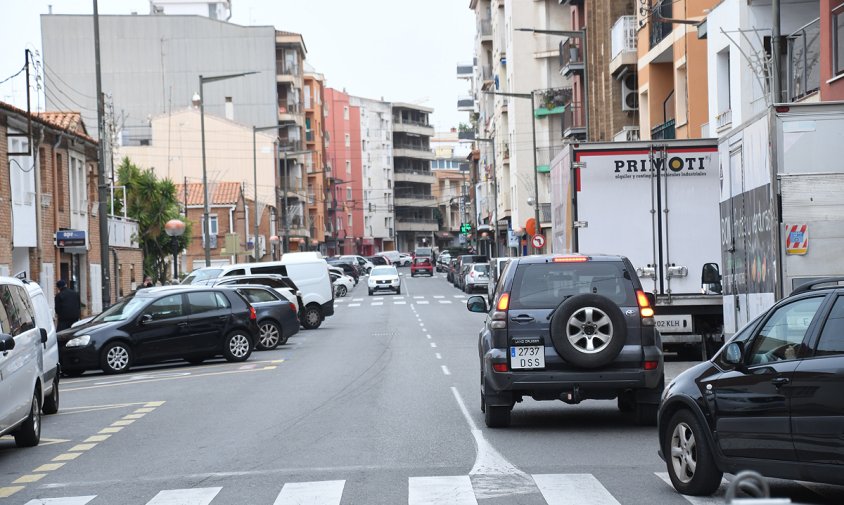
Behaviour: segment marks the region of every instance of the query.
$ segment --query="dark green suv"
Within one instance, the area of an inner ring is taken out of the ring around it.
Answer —
[[[479,338],[481,406],[488,427],[507,427],[510,423],[510,411],[525,395],[538,400],[560,400],[574,405],[586,399],[617,399],[619,408],[633,413],[639,423],[653,425],[664,384],[661,344],[653,319],[653,295],[644,292],[633,267],[626,257],[606,255],[539,255],[511,259],[511,263],[497,280],[492,307],[487,307],[486,296],[471,296],[466,303],[471,312],[489,312]]]

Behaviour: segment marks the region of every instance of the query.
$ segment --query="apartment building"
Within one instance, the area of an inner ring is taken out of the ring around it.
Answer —
[[[307,220],[312,248],[319,248],[324,251],[324,245],[327,233],[326,208],[327,179],[328,175],[326,160],[324,116],[324,90],[325,78],[305,61],[304,88],[303,92],[304,100],[305,124],[305,149],[310,152],[304,155],[305,169],[307,176]]]
[[[418,246],[425,245],[434,246],[438,223],[434,216],[437,205],[432,192],[436,179],[431,170],[431,161],[435,158],[430,146],[430,139],[434,133],[434,128],[430,125],[429,117],[433,109],[412,104],[396,102],[392,104],[392,121],[394,192],[396,242],[399,250],[412,251]]]
[[[360,113],[362,189],[363,195],[363,225],[362,252],[368,256],[384,250],[395,250],[395,225],[394,192],[392,108],[390,104],[381,100],[375,100],[351,96],[350,101],[351,106],[359,108]]]
[[[5,218],[0,221],[0,275],[23,275],[38,282],[49,294],[57,280],[63,279],[80,294],[85,315],[99,313],[103,308],[102,288],[105,278],[110,279],[112,301],[131,293],[143,278],[143,257],[137,242],[138,226],[134,220],[108,215],[110,260],[114,271],[105,276],[101,265],[97,186],[97,142],[91,137],[79,112],[46,112],[29,116],[26,112],[0,101],[0,135],[6,140],[0,144],[0,164],[8,168],[7,177],[0,178],[0,200]]]
[[[719,0],[649,0],[637,13],[638,32],[637,36],[639,112],[640,139],[680,139],[709,137],[710,133],[705,127],[708,123],[708,111],[707,100],[709,76],[707,72],[707,46],[705,41],[699,38],[695,23],[703,21],[707,12],[718,4]]]
[[[343,254],[360,254],[363,234],[363,214],[361,152],[361,123],[360,108],[350,104],[350,96],[345,92],[331,88],[325,88],[325,118],[327,163],[329,167],[328,190],[329,188],[328,219],[333,224],[331,237],[327,239],[326,247],[328,255]]]

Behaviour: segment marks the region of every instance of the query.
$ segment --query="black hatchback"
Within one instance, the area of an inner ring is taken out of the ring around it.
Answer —
[[[471,312],[490,312],[479,337],[481,407],[488,427],[509,426],[511,409],[526,396],[539,400],[559,400],[574,405],[586,399],[617,399],[620,410],[633,412],[639,423],[654,424],[663,384],[663,356],[653,317],[653,295],[644,293],[635,271],[627,258],[608,255],[538,255],[512,259],[498,280],[491,309],[487,307],[486,296],[471,296],[466,303]]]
[[[246,361],[256,344],[259,333],[256,310],[236,290],[196,286],[164,286],[144,289],[110,307],[83,325],[63,331],[58,334],[61,368],[68,375],[80,375],[86,370],[101,369],[106,373],[123,373],[136,364],[145,364],[180,358],[196,364],[208,358],[222,355],[230,362]]]
[[[701,363],[681,373],[668,385],[660,409],[658,427],[660,454],[664,458],[672,485],[682,494],[707,495],[718,489],[723,473],[753,470],[770,477],[844,485],[844,301],[844,278],[817,280],[801,286],[736,333],[712,360]]]

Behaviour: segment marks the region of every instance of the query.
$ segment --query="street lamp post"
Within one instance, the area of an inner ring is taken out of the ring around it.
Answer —
[[[532,134],[533,158],[534,164],[533,171],[533,175],[535,198],[534,212],[535,226],[535,233],[541,232],[540,219],[538,180],[538,174],[537,167],[538,165],[536,143],[535,114],[535,109],[534,92],[526,93],[514,93],[487,91],[483,93],[494,95],[505,96],[518,98],[529,99],[531,107],[530,111],[531,115]]]
[[[165,231],[171,238],[171,245],[173,256],[173,265],[174,269],[173,276],[173,281],[178,281],[179,277],[178,259],[179,245],[179,238],[185,233],[185,223],[179,219],[170,219],[165,225]]]
[[[210,266],[210,257],[211,259],[210,246],[209,200],[208,191],[205,140],[204,115],[204,95],[203,91],[204,83],[208,83],[240,77],[257,73],[256,71],[246,72],[207,77],[199,75],[199,96],[198,98],[200,110],[201,134],[202,176],[204,200],[204,213],[203,234],[205,245],[205,262],[206,266]]]

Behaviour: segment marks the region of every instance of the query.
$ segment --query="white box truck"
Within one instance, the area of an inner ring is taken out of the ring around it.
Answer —
[[[718,147],[722,170],[720,208],[724,298],[724,333],[729,336],[803,283],[827,277],[844,275],[844,137],[844,102],[782,104],[770,108],[728,132],[719,139]]]
[[[721,259],[718,205],[720,183],[717,139],[661,141],[569,144],[553,161],[551,171],[552,201],[552,250],[556,253],[599,253],[622,254],[630,259],[644,287],[657,297],[656,318],[664,347],[695,358],[701,357],[708,346],[710,353],[721,341],[723,321],[722,297],[718,283],[702,284],[703,269],[718,273]]]

